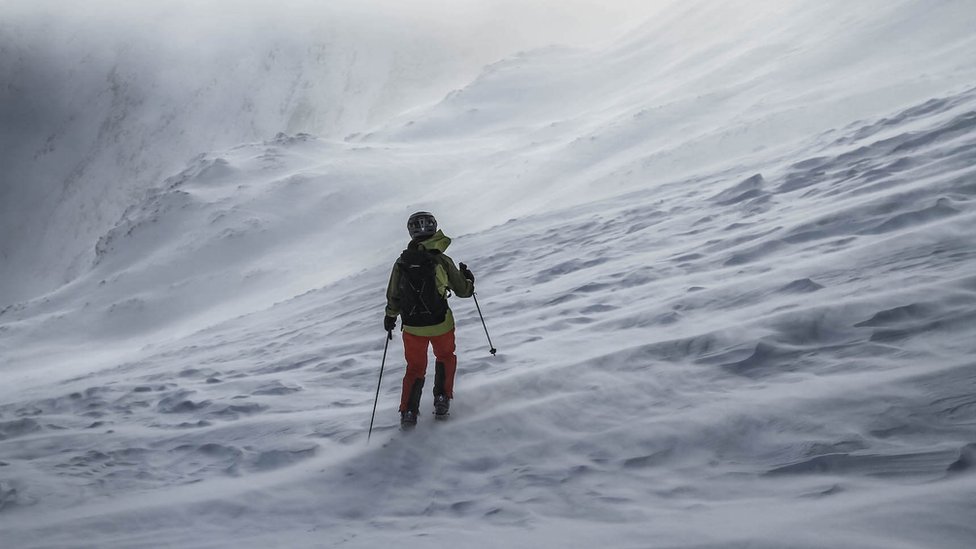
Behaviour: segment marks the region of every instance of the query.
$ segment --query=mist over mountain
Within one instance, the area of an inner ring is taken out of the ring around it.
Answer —
[[[84,3],[12,1],[6,4],[0,26],[0,111],[3,178],[0,182],[0,279],[0,302],[8,304],[32,297],[72,280],[92,266],[95,241],[146,191],[201,152],[272,137],[278,133],[307,133],[333,138],[368,129],[405,110],[434,101],[476,76],[482,66],[519,49],[544,45],[551,41],[588,42],[625,23],[612,3],[600,10],[570,3],[557,8],[543,3],[489,5],[483,2],[432,3],[358,2],[182,2],[140,3],[104,1]],[[535,24],[543,12],[548,16],[547,26]],[[584,8],[592,19],[578,17]]]
[[[431,547],[739,547],[970,548],[974,545],[976,328],[976,5],[966,1],[554,2],[373,2],[6,3],[0,21],[0,455],[0,521],[4,542],[19,547]],[[456,296],[458,383],[450,421],[433,424],[428,387],[416,431],[396,431],[403,347],[380,330],[389,269],[406,242],[405,218],[416,210],[431,210],[453,242],[447,253],[474,269],[480,308]],[[366,444],[376,394],[376,426]]]

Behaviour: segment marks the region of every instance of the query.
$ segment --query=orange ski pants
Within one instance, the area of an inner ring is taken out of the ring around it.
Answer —
[[[422,390],[424,383],[428,360],[428,346],[432,347],[435,356],[436,366],[434,389],[434,395],[443,394],[449,398],[453,398],[453,388],[457,363],[455,341],[455,332],[453,328],[448,332],[438,336],[429,337],[413,335],[403,331],[404,352],[407,365],[403,380],[403,384],[400,407],[400,413],[409,410],[417,411]]]

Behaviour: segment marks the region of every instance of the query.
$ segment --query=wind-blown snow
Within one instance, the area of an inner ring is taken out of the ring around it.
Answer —
[[[139,198],[95,241],[93,266],[59,289],[0,311],[0,346],[5,383],[0,390],[0,526],[6,544],[19,547],[353,547],[454,545],[460,547],[973,547],[976,510],[976,241],[976,9],[964,2],[931,2],[768,3],[760,10],[702,2],[672,3],[629,35],[599,48],[549,47],[508,56],[444,98],[342,138],[291,132],[201,154]],[[458,322],[459,375],[450,422],[429,421],[429,394],[415,432],[396,431],[401,346],[391,341],[371,444],[365,444],[384,342],[380,319],[389,267],[403,244],[405,216],[417,209],[433,210],[454,243],[448,253],[471,266],[497,356],[492,357],[473,302],[451,299]]]
[[[602,9],[527,3],[487,6],[480,0],[444,2],[368,0],[262,2],[170,1],[154,4],[100,0],[79,4],[8,0],[0,18],[0,208],[0,303],[5,305],[35,297],[82,275],[93,263],[93,241],[110,229],[126,208],[199,153],[268,138],[280,132],[308,132],[333,139],[380,124],[404,110],[437,101],[443,94],[475,77],[483,65],[520,48],[537,47],[555,39],[591,41],[620,25],[626,0],[609,1]],[[653,3],[636,9],[643,14],[653,9]],[[544,16],[549,24],[540,28],[536,22]],[[578,17],[583,8],[592,19]]]

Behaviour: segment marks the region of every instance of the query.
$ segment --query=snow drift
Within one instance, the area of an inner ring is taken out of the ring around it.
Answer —
[[[72,546],[84,538],[101,547],[343,546],[430,545],[537,547],[970,547],[973,543],[976,376],[974,357],[976,146],[975,10],[963,3],[776,3],[749,10],[701,3],[670,4],[633,33],[600,48],[547,47],[507,57],[440,100],[339,138],[291,132],[205,153],[131,203],[95,242],[93,266],[63,287],[0,312],[0,347],[8,382],[0,394],[0,522],[10,543],[26,547]],[[402,246],[404,219],[414,209],[431,209],[455,241],[449,253],[470,265],[499,356],[491,357],[472,304],[452,299],[459,325],[459,375],[452,421],[436,425],[426,417],[409,436],[395,431],[400,353],[392,343],[372,445],[364,444],[383,345],[379,316],[389,265]]]

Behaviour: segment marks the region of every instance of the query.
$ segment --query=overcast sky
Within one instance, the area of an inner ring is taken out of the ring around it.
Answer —
[[[211,28],[218,36],[230,26],[240,30],[293,24],[302,27],[339,18],[361,24],[370,19],[383,26],[395,22],[411,25],[422,25],[462,34],[472,40],[481,40],[484,47],[498,47],[488,42],[505,41],[516,47],[529,47],[542,43],[583,43],[610,37],[642,21],[670,0],[331,0],[327,1],[299,0],[207,0],[203,1],[169,0],[154,2],[135,2],[119,0],[96,0],[79,3],[65,0],[5,0],[4,10],[9,17],[7,25],[21,25],[28,16],[36,25],[39,19],[55,23],[59,20],[70,21],[79,28],[96,28],[104,32],[124,27],[147,30],[177,26],[185,30]]]

